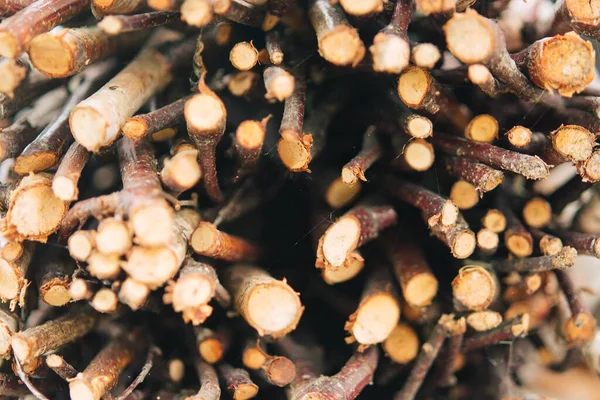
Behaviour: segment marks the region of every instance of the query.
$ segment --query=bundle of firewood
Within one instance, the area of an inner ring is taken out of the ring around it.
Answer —
[[[0,397],[74,400],[127,399],[217,400],[221,397],[308,400],[393,399],[598,399],[600,389],[600,334],[597,329],[600,252],[600,178],[600,89],[592,40],[600,37],[600,0],[380,0],[0,0]]]

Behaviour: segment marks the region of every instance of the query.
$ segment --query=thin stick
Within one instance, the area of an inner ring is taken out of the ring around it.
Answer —
[[[95,13],[100,15],[111,14],[132,14],[144,7],[146,4],[146,0],[93,0],[92,8]]]
[[[88,310],[79,312],[71,312],[59,318],[14,334],[11,343],[15,357],[21,362],[26,364],[32,360],[44,354],[76,339],[84,335],[93,328],[97,319],[97,314],[92,311]]]
[[[390,206],[375,206],[361,205],[355,207],[338,219],[325,232],[321,237],[318,244],[317,253],[317,259],[315,264],[317,268],[334,269],[344,266],[349,259],[348,256],[351,252],[365,244],[377,238],[382,231],[396,223],[397,217],[395,210]]]
[[[67,201],[77,200],[79,194],[78,183],[82,172],[90,157],[90,153],[82,146],[78,142],[73,142],[63,157],[53,178],[52,189],[56,197],[62,200]]]
[[[50,92],[50,90],[60,85],[63,82],[59,80],[53,80],[36,71],[31,71],[25,80],[14,91],[11,98],[5,94],[0,94],[0,119],[5,119],[24,107],[30,104],[35,100],[36,107],[44,107],[48,111],[56,109],[64,100],[58,100],[60,95],[65,96],[66,92],[62,89]],[[56,97],[56,99],[48,104],[50,97]],[[47,98],[44,102],[40,101],[43,97]]]
[[[258,165],[266,134],[266,127],[271,117],[270,114],[261,121],[249,120],[243,121],[236,130],[234,142],[238,164],[237,172],[233,181],[237,181],[243,177],[255,171]]]
[[[150,346],[146,360],[142,369],[138,375],[130,385],[124,390],[122,394],[118,396],[115,400],[126,400],[133,391],[143,382],[150,372],[153,366],[155,358],[156,358],[162,355],[161,351],[158,347],[154,346]]]
[[[375,129],[372,125],[364,134],[362,149],[353,159],[344,165],[341,175],[344,182],[350,185],[355,184],[359,179],[366,182],[365,172],[380,158],[382,151],[381,147],[379,144],[375,130]]]
[[[0,56],[11,58],[16,58],[22,54],[28,47],[32,39],[38,35],[49,31],[56,26],[70,19],[89,6],[91,0],[45,0],[36,2],[32,7],[26,7],[11,17],[4,19],[0,25]]]
[[[19,360],[15,357],[14,363],[16,367],[17,373],[22,382],[26,385],[29,390],[37,399],[42,400],[48,400],[50,399],[40,392],[33,384],[30,380],[23,368]]]
[[[357,397],[360,393],[372,380],[379,358],[379,350],[375,347],[371,347],[363,352],[355,352],[338,373],[330,377],[326,376],[322,376],[292,389],[291,399],[296,400],[311,398],[352,399]]]
[[[566,271],[555,270],[554,272],[558,282],[567,300],[571,312],[571,316],[565,323],[564,328],[565,338],[569,344],[580,344],[587,343],[591,341],[596,333],[597,328],[597,324],[596,320],[583,304],[579,295]]]
[[[225,106],[221,100],[205,83],[205,74],[203,74],[198,87],[200,93],[194,96],[185,103],[184,112],[189,136],[200,152],[200,162],[204,176],[204,187],[211,200],[218,203],[223,201],[223,196],[219,187],[216,168],[216,147],[220,140],[224,132],[227,113]]]
[[[63,88],[59,88],[48,93],[40,97],[32,107],[29,113],[19,118],[11,125],[5,128],[0,131],[0,160],[17,157],[30,142],[35,139],[36,135],[57,115],[57,106],[60,106],[66,98],[67,93]]]
[[[447,349],[447,351],[441,364],[439,373],[438,384],[443,387],[452,386],[456,385],[456,379],[454,375],[457,361],[461,354],[461,349],[466,329],[466,321],[464,316],[456,321],[449,334]]]
[[[405,382],[402,389],[394,395],[394,400],[410,400],[414,399],[426,376],[437,356],[442,346],[445,339],[452,330],[452,328],[456,323],[453,315],[443,315],[438,322],[426,343],[424,343],[421,349],[409,376]]]
[[[340,6],[332,4],[327,0],[313,0],[310,5],[309,12],[309,18],[317,36],[319,52],[323,58],[335,65],[342,66],[355,66],[362,60],[365,54],[365,47],[358,34],[357,30],[350,25],[345,17],[344,13]]]
[[[431,232],[434,235],[448,247],[455,258],[462,259],[468,258],[473,252],[476,246],[476,237],[464,218],[459,214],[456,224],[451,226],[445,226],[442,224],[437,224],[433,226],[430,226]],[[423,218],[428,221],[427,215],[423,215]]]
[[[274,338],[280,338],[295,329],[302,315],[304,308],[301,304],[298,294],[284,281],[278,281],[267,273],[259,268],[241,265],[236,265],[231,267],[226,271],[225,286],[230,292],[235,302],[236,309],[251,327],[257,330],[260,336],[268,335]],[[255,307],[257,303],[268,304],[268,307]]]
[[[484,164],[472,162],[467,159],[460,157],[445,157],[444,159],[446,167],[450,174],[460,179],[462,179],[474,185],[481,195],[482,194],[491,191],[503,182],[504,178],[504,173],[488,166]]]
[[[525,336],[527,335],[529,327],[529,314],[526,313],[504,322],[495,328],[490,330],[478,333],[465,339],[462,345],[462,352],[468,352],[486,347],[491,345]]]
[[[388,257],[392,264],[395,276],[401,287],[404,299],[410,304],[416,307],[421,307],[430,305],[437,293],[438,289],[438,282],[436,278],[433,274],[423,253],[419,247],[414,241],[410,240],[406,234],[403,232],[399,234],[390,233],[384,237],[383,245]]]
[[[227,364],[221,364],[218,368],[220,374],[227,386],[227,388],[234,400],[244,400],[252,398],[256,396],[259,389],[257,385],[252,382],[247,371],[235,368]]]
[[[297,140],[301,138],[304,119],[306,96],[306,80],[303,69],[296,74],[295,79],[296,83],[292,95],[285,100],[284,110],[279,132],[282,138],[289,141]]]
[[[533,273],[554,270],[562,270],[567,269],[573,266],[578,252],[572,247],[564,246],[558,254],[554,255],[526,258],[521,258],[510,260],[506,260],[500,263],[494,264],[495,269],[504,272],[510,272],[514,271],[524,273]]]
[[[180,16],[180,12],[168,11],[156,11],[133,15],[124,15],[108,16],[102,19],[97,25],[102,30],[109,35],[118,35],[124,33],[146,29],[164,25],[176,20]]]
[[[564,245],[571,246],[576,249],[578,254],[585,255],[591,255],[600,258],[600,240],[598,240],[598,235],[562,230],[552,230],[552,232],[558,236],[563,241]]]
[[[258,62],[258,51],[251,42],[239,42],[231,49],[229,57],[231,63],[233,67],[241,71],[247,71],[253,68]]]
[[[67,382],[69,382],[76,378],[79,372],[71,365],[65,361],[63,357],[57,354],[49,354],[45,360],[47,365],[58,375]]]
[[[373,40],[373,45],[369,48],[373,61],[373,70],[393,74],[399,74],[408,65],[410,57],[410,44],[407,33],[408,26],[411,20],[413,4],[412,0],[403,0],[397,2],[389,24],[380,31],[377,34]]]
[[[284,53],[282,49],[282,40],[280,32],[276,30],[273,30],[268,32],[265,36],[265,40],[266,42],[265,46],[268,53],[270,62],[275,65],[280,65],[283,61],[284,57]]]
[[[266,9],[242,0],[229,0],[221,3],[214,3],[213,6],[214,13],[234,22],[253,27],[261,27],[265,19]]]
[[[114,339],[98,353],[82,373],[78,374],[76,378],[69,383],[69,386],[71,398],[75,398],[83,400],[98,400],[114,386],[116,385],[119,375],[126,366],[130,363],[140,346],[136,341],[143,339],[139,333]]]
[[[191,95],[173,102],[147,114],[140,114],[132,117],[126,120],[122,128],[123,135],[132,139],[137,140],[168,128],[171,128],[184,122],[184,108],[186,101],[190,99]]]
[[[196,395],[189,397],[190,400],[219,400],[221,396],[221,388],[220,388],[217,374],[213,366],[203,361],[196,354],[194,357],[194,364],[200,383],[200,389]]]
[[[112,71],[116,64],[113,60],[95,65],[86,69],[82,74],[74,78],[76,85],[65,104],[62,108],[59,115],[25,148],[15,161],[14,169],[18,174],[22,175],[44,171],[55,165],[58,161],[63,152],[64,147],[67,146],[72,137],[70,133],[68,119],[74,107],[91,93],[99,83],[103,82]]]
[[[146,302],[150,294],[150,288],[146,284],[139,282],[129,276],[128,278],[124,280],[119,291],[118,298],[120,302],[126,304],[133,310],[137,310],[141,308]]]
[[[388,191],[393,197],[404,201],[421,210],[430,227],[440,224],[444,226],[450,226],[456,224],[459,213],[458,209],[453,202],[422,187],[412,183],[395,179],[389,176],[385,185]]]
[[[499,147],[483,143],[477,143],[461,138],[442,135],[435,135],[432,139],[433,145],[440,150],[445,153],[457,156],[461,156],[473,161],[481,162],[495,168],[520,174],[529,179],[542,179],[549,175],[549,167],[538,156],[532,156],[503,149]]]

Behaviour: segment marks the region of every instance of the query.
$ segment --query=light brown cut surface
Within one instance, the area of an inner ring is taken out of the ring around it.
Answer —
[[[419,339],[414,329],[410,325],[401,322],[396,326],[385,340],[382,345],[385,352],[393,361],[399,364],[406,364],[412,361],[418,353],[419,349]]]
[[[480,63],[486,60],[492,53],[496,45],[494,32],[490,25],[485,18],[480,16],[477,12],[469,9],[464,13],[456,13],[443,27],[448,47],[452,54],[465,64],[469,64]]]
[[[476,311],[480,311],[485,309],[491,304],[496,292],[496,284],[491,274],[483,268],[478,266],[466,266],[460,269],[459,273],[452,282],[452,286],[454,299],[468,309]]]

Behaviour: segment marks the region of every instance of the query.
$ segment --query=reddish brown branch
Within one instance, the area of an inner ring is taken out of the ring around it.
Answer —
[[[172,11],[154,11],[156,12],[151,12],[133,15],[127,15],[107,16],[97,24],[99,28],[109,35],[118,35],[123,33],[135,31],[164,25],[176,20],[180,15],[180,13]]]
[[[381,157],[382,149],[378,141],[375,129],[373,126],[368,128],[364,135],[362,149],[353,159],[344,165],[341,175],[343,180],[346,184],[353,185],[359,180],[366,181],[365,172]]]
[[[156,110],[146,114],[140,114],[128,119],[125,123],[122,128],[123,135],[132,139],[137,140],[165,129],[174,127],[184,122],[184,105],[192,96],[187,96]]]
[[[500,343],[504,341],[516,339],[516,338],[526,336],[529,328],[529,315],[526,313],[504,322],[497,327],[493,329],[475,334],[465,339],[462,345],[462,351],[467,352],[483,348],[487,346]]]
[[[522,273],[533,273],[554,270],[562,270],[567,269],[573,266],[578,252],[572,247],[564,246],[560,252],[554,255],[526,258],[518,258],[506,260],[500,263],[493,264],[497,270],[504,272],[510,272],[514,271]]]
[[[356,206],[341,217],[333,224],[329,227],[321,237],[318,244],[316,266],[317,268],[334,269],[344,266],[348,259],[348,256],[351,252],[379,236],[382,231],[396,223],[397,216],[395,210],[390,206],[365,206]]]
[[[31,41],[35,36],[49,31],[56,26],[70,19],[86,8],[90,5],[91,0],[44,0],[35,2],[32,6],[23,9],[12,16],[2,21],[0,25],[0,55],[9,58],[15,58],[19,56],[28,48]]]
[[[571,312],[571,316],[565,323],[564,328],[564,332],[567,342],[571,344],[575,343],[580,344],[590,342],[596,333],[597,328],[597,324],[596,320],[583,304],[578,292],[575,288],[569,276],[565,271],[555,270],[554,272],[560,287],[566,298]]]
[[[397,2],[389,24],[378,33],[373,40],[373,45],[369,48],[373,61],[373,70],[380,72],[384,72],[392,74],[399,74],[408,65],[410,57],[410,44],[407,33],[408,26],[411,20],[413,4],[412,0],[402,0]]]

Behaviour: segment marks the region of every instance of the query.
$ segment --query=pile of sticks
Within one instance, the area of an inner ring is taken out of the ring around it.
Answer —
[[[591,39],[600,38],[600,0],[358,0],[2,0],[0,6],[0,398],[94,400],[261,398],[302,400],[397,399],[596,399],[600,390],[600,334],[597,330],[600,250],[600,182],[600,87]]]

